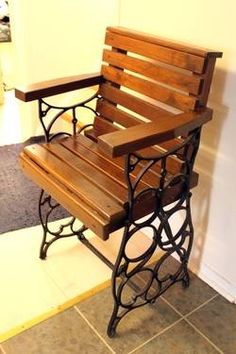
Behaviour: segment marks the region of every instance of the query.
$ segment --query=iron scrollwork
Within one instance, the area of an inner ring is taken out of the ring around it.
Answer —
[[[131,311],[148,303],[152,303],[172,285],[177,282],[182,282],[183,287],[189,287],[189,277],[187,266],[193,242],[193,226],[191,216],[190,200],[191,196],[190,189],[190,180],[196,154],[199,146],[200,130],[198,129],[185,139],[183,143],[165,153],[152,157],[145,157],[135,153],[128,154],[126,158],[126,176],[128,187],[128,217],[116,263],[114,267],[112,279],[112,289],[114,300],[114,306],[107,332],[110,337],[114,336],[118,324],[123,317]],[[151,236],[151,244],[143,253],[134,257],[130,256],[128,250],[133,237],[146,228]],[[182,170],[170,177],[167,166],[171,157],[178,157],[182,162]],[[156,175],[156,186],[148,186],[144,188],[139,188],[150,170],[159,171]],[[144,218],[138,219],[137,210],[142,207],[141,202],[145,198],[151,201],[150,213]],[[177,268],[171,274],[166,269],[166,263],[172,255],[179,260]],[[172,220],[177,214],[181,214],[181,223],[176,232],[173,229]],[[152,261],[154,253],[158,248],[162,255],[157,261]],[[170,203],[167,195],[173,191],[177,197]],[[134,288],[134,294],[126,290],[128,285]],[[132,286],[136,282],[136,289]]]
[[[77,130],[77,124],[79,120],[77,114],[77,108],[84,108],[96,115],[97,113],[93,108],[88,105],[92,100],[101,99],[97,92],[93,96],[79,103],[64,107],[53,105],[47,102],[43,99],[39,99],[38,102],[39,118],[44,131],[45,142],[50,142],[58,137],[76,135],[74,134],[80,133],[92,125],[92,124],[85,125]],[[80,239],[81,242],[86,242],[83,233],[87,228],[84,226],[76,227],[76,219],[71,216],[69,221],[66,222],[58,227],[57,231],[53,231],[49,223],[51,216],[56,209],[60,207],[59,203],[54,202],[50,196],[42,189],[39,200],[39,215],[43,230],[43,237],[40,249],[40,259],[46,259],[48,249],[52,243],[59,239],[67,237],[76,236]],[[52,133],[52,128],[61,116],[65,113],[72,111],[71,119],[72,127],[72,131],[71,133],[64,131],[57,133]]]
[[[76,104],[63,107],[58,106],[51,104],[47,102],[43,99],[39,99],[38,102],[39,118],[42,125],[44,131],[45,141],[50,143],[54,139],[64,135],[65,136],[75,135],[77,133],[76,128],[77,130],[78,117],[76,113],[77,108],[82,108],[86,109],[90,111],[95,115],[98,113],[93,108],[88,105],[91,101],[101,97],[96,92],[93,96],[81,102]],[[72,129],[72,133],[67,133],[69,132],[64,131],[57,133],[52,133],[52,129],[55,124],[62,115],[71,111],[72,115],[71,116]],[[46,118],[50,121],[46,123]],[[53,112],[52,117],[49,115]],[[83,127],[84,130],[87,127]]]
[[[77,236],[79,240],[103,260],[112,270],[112,292],[114,300],[113,311],[108,326],[107,333],[109,337],[114,336],[117,326],[123,317],[131,311],[148,303],[153,304],[170,286],[181,281],[184,288],[189,286],[189,275],[187,266],[193,242],[193,228],[190,203],[191,196],[190,189],[190,182],[194,161],[198,150],[201,130],[197,129],[184,139],[182,143],[164,153],[149,157],[144,156],[137,153],[130,153],[126,156],[125,165],[125,172],[128,189],[127,218],[119,251],[115,265],[105,258],[85,237],[84,233],[87,229],[84,225],[77,227],[75,218],[73,216],[55,231],[51,230],[49,224],[50,215],[60,205],[54,201],[42,190],[39,202],[39,213],[44,235],[40,251],[40,258],[46,258],[48,247],[57,240],[64,237]],[[96,93],[92,98],[73,106],[63,108],[50,105],[43,100],[39,100],[39,115],[44,130],[46,143],[59,136],[71,134],[64,132],[51,134],[52,127],[59,117],[68,110],[72,110],[72,135],[76,134],[77,123],[76,108],[81,107],[87,108],[96,114],[94,109],[86,105],[93,99],[100,98]],[[130,244],[137,234],[145,228],[149,231],[151,238],[150,244],[144,252],[135,256],[130,256],[129,252]],[[182,161],[182,168],[173,175],[168,172],[169,160],[173,157]],[[176,257],[179,262],[173,271],[166,270],[166,264],[171,257]],[[177,214],[181,214],[181,223],[177,230],[173,229],[172,220]],[[44,120],[46,116],[53,109],[59,109],[46,127]],[[140,219],[139,211],[144,204],[149,204],[146,217]],[[153,262],[153,255],[157,250],[161,250],[161,256]],[[79,130],[79,133],[88,127],[86,126]],[[148,182],[151,173],[152,183]],[[131,287],[133,292],[127,289]],[[45,206],[47,210],[43,213]]]

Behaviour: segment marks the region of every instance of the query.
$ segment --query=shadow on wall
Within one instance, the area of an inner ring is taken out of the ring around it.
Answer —
[[[212,90],[209,97],[209,107],[213,108],[213,118],[211,122],[206,125],[203,129],[200,148],[197,158],[195,168],[199,173],[199,185],[193,192],[192,209],[193,221],[195,229],[195,236],[194,247],[191,258],[191,263],[195,271],[199,271],[204,251],[204,247],[208,232],[209,217],[212,206],[212,190],[215,176],[214,175],[216,160],[220,158],[219,149],[219,145],[221,137],[221,133],[224,128],[224,124],[228,116],[229,108],[222,103],[227,73],[226,71],[216,68],[212,85]],[[236,76],[234,88],[236,92]]]

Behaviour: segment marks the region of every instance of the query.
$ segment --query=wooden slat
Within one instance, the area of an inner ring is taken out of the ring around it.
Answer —
[[[153,146],[139,150],[138,153],[145,157],[151,157],[156,156],[165,152],[169,149],[173,148],[174,146],[178,147],[180,143],[174,140],[173,141],[165,142],[162,144]],[[105,134],[120,130],[112,124],[104,120],[100,120],[101,117],[96,117],[98,126],[96,131],[93,133],[97,133],[96,138],[101,135],[101,133]],[[182,171],[183,162],[179,159],[173,156],[169,156],[167,160],[167,169],[171,174],[175,174]],[[83,136],[79,137],[81,144],[85,144],[85,146],[98,154],[108,158],[102,150],[97,147],[97,139],[95,144],[93,141],[90,145],[87,138],[86,141]],[[157,164],[151,169],[160,175],[161,172],[161,166]],[[123,168],[124,164],[124,160],[123,159],[116,158],[116,163]],[[109,160],[113,161],[114,159]],[[101,127],[100,129],[99,131],[99,127]]]
[[[98,141],[101,147],[109,154],[114,157],[116,156],[120,156],[129,152],[135,151],[158,143],[164,141],[169,140],[188,133],[190,131],[195,129],[208,121],[212,118],[212,111],[209,109],[198,113],[193,112],[183,113],[171,118],[167,117],[160,119],[158,127],[154,122],[146,123],[108,134],[99,137]]]
[[[109,238],[109,233],[113,231],[110,221],[104,218],[93,209],[89,206],[81,199],[75,194],[70,191],[53,176],[47,173],[24,153],[22,153],[20,159],[21,166],[25,174],[29,177],[44,190],[48,193],[56,200],[67,210],[74,216],[78,218],[98,236],[105,240]],[[120,226],[122,226],[123,219],[120,222]],[[117,223],[116,227],[119,228]]]
[[[142,99],[131,94],[115,88],[108,84],[109,83],[105,83],[100,86],[99,90],[99,94],[104,98],[111,102],[116,103],[152,121],[157,120],[159,115],[164,115],[171,116],[174,114],[154,105]]]
[[[128,74],[112,67],[103,65],[102,68],[102,73],[105,79],[123,86],[136,91],[147,96],[155,99],[171,106],[185,111],[186,110],[194,109],[196,104],[196,98],[192,96],[185,95],[175,91],[168,89],[150,81]]]
[[[143,121],[133,116],[132,115],[117,108],[112,104],[111,104],[104,100],[99,100],[97,106],[97,112],[101,114],[104,117],[110,120],[111,122],[114,121],[124,127],[128,127],[139,124],[143,123]]]
[[[74,165],[73,170],[76,177],[79,177],[76,183],[81,183],[80,172],[87,179],[93,183],[99,184],[99,188],[105,193],[114,193],[107,190],[116,186],[112,179],[109,181],[104,175],[114,178],[114,167],[110,168],[107,157],[101,154],[97,145],[88,140],[83,136],[78,136],[65,139],[58,143],[54,144],[49,144],[42,146],[34,145],[32,149],[27,147],[21,157],[21,163],[24,170],[37,184],[51,195],[73,215],[78,218],[89,228],[104,240],[108,238],[109,234],[123,226],[126,214],[125,209],[121,204],[125,205],[125,199],[119,201],[121,212],[114,219],[113,210],[108,209],[110,214],[107,216],[103,206],[104,198],[100,199],[100,208],[94,207],[86,203],[86,199],[81,191],[74,191],[72,185],[74,182],[66,178],[63,171],[67,171],[69,166]],[[137,219],[152,212],[156,204],[155,194],[150,191],[142,196],[134,207],[134,218]],[[178,197],[182,189],[182,184],[176,184],[171,190],[167,190],[163,200],[164,204],[172,202]],[[149,184],[157,187],[159,183],[158,176],[152,172],[148,172]],[[52,165],[52,155],[54,160],[57,156],[64,166],[57,165]],[[96,155],[104,160],[103,165],[93,158],[94,152],[94,148],[96,148]],[[62,172],[63,178],[59,177],[57,171],[51,171],[58,167]],[[122,162],[121,158],[111,160],[110,165],[115,165],[116,161]],[[141,183],[141,190],[146,189],[145,183]],[[123,171],[123,167],[116,165],[118,170]],[[196,181],[196,179],[190,182],[192,187]],[[97,172],[93,177],[93,167]],[[117,195],[121,189],[119,187],[115,194]],[[118,195],[118,199],[124,198],[124,193],[122,197]],[[87,188],[83,183],[80,187]],[[87,157],[84,161],[83,159],[84,155]],[[84,169],[83,173],[79,170]],[[42,160],[42,154],[45,155]],[[84,163],[86,159],[87,164]]]
[[[83,160],[83,158],[77,158],[84,154],[78,154],[79,149],[73,150],[75,149],[67,149],[65,145],[59,143],[57,144],[51,144],[48,151],[58,157],[66,165],[73,166],[73,169],[77,171],[75,172],[82,175],[87,179],[95,185],[98,185],[100,189],[104,191],[104,193],[109,195],[117,201],[123,207],[127,201],[127,188],[118,181],[112,177],[115,172],[113,166],[108,167],[108,173],[105,172],[104,167],[100,168],[99,164],[90,164]],[[86,155],[86,151],[81,151]],[[46,150],[48,145],[45,145]]]
[[[149,34],[123,27],[119,26],[115,27],[109,27],[108,26],[107,31],[122,35],[127,36],[130,38],[138,39],[149,43],[156,44],[169,48],[195,55],[203,57],[211,56],[216,57],[222,57],[222,52],[215,51],[211,49],[202,48],[194,45],[183,43],[178,41],[174,41],[169,39],[163,38],[160,37],[155,35]]]
[[[155,64],[149,61],[144,60],[108,50],[105,49],[103,53],[103,60],[109,64],[120,68],[132,71],[150,78],[157,81],[192,94],[198,94],[201,82],[203,79],[198,75],[188,75],[184,73],[177,72],[168,68],[162,67]]]
[[[98,144],[88,139],[82,135],[79,135],[72,138],[66,139],[62,142],[63,146],[77,154],[77,156],[83,159],[88,163],[94,165],[113,179],[122,184],[127,189],[127,185],[124,176],[124,159],[119,157],[117,158],[109,158],[98,146]],[[140,191],[149,187],[157,187],[160,180],[159,172],[161,171],[161,167],[157,164],[151,168],[144,177],[137,190]],[[149,202],[150,195],[145,195],[147,199],[143,206],[140,202],[135,213],[137,218],[143,216],[152,211],[150,208],[153,203],[153,198]],[[182,171],[182,163],[177,158],[171,157],[167,159],[167,170],[171,173],[176,174]],[[193,172],[191,179],[190,185],[191,189],[197,185],[198,177],[197,173]],[[136,167],[135,172],[131,173],[132,181],[139,174],[142,165]],[[175,198],[176,194],[170,195],[171,192],[166,195],[165,203]],[[157,154],[157,150],[152,149],[152,153],[153,155]],[[149,148],[149,152],[146,148],[145,155],[147,151],[151,154],[151,148]],[[173,176],[169,175],[169,179]],[[110,173],[112,170],[112,176]]]
[[[96,143],[90,141],[84,136],[81,135],[73,139],[67,139],[62,142],[63,146],[72,151],[80,158],[87,162],[89,164],[95,167],[102,172],[118,183],[122,186],[127,189],[127,183],[125,179],[124,170],[125,162],[123,157],[115,159],[111,159],[101,151],[98,147]],[[158,184],[160,176],[155,172],[151,171],[145,175],[138,188],[138,190],[153,186]],[[131,175],[133,181],[140,171],[141,167],[138,166]]]
[[[155,44],[138,39],[133,38],[129,36],[124,36],[116,33],[110,32],[106,33],[105,43],[113,47],[125,50],[153,59],[161,61],[170,65],[173,65],[180,68],[192,71],[192,72],[201,73],[203,72],[204,64],[204,59],[203,57],[191,54],[157,44]]]
[[[100,84],[104,81],[100,73],[96,73],[92,74],[80,75],[68,77],[45,81],[33,84],[23,87],[19,87],[15,89],[15,96],[19,99],[25,102],[35,100],[40,98],[47,97],[59,94],[66,92],[75,90]]]
[[[157,145],[143,149],[138,151],[142,156],[147,157],[152,157],[165,152],[170,149],[177,148],[183,141],[184,140],[177,138],[179,139],[174,139],[165,141]],[[102,117],[96,117],[94,123],[94,134],[97,138],[101,135],[111,133],[119,130],[119,128],[113,124],[112,124]],[[182,167],[183,163],[180,159],[173,157],[175,156],[170,156],[167,160],[167,168],[169,172],[174,174],[180,171]],[[155,170],[159,173],[160,173],[161,169],[161,167]],[[142,124],[144,123],[139,123]]]
[[[120,219],[124,212],[122,208],[115,200],[104,193],[99,187],[92,183],[75,169],[72,165],[65,164],[62,159],[57,157],[44,148],[43,145],[33,145],[25,148],[25,153],[39,165],[63,184],[66,184],[69,189],[75,194],[82,199],[105,218],[112,220]]]

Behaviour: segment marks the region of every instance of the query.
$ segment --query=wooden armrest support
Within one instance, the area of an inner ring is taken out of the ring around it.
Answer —
[[[97,73],[90,74],[80,75],[50,80],[33,84],[25,87],[20,87],[15,89],[15,96],[22,101],[26,102],[63,93],[79,89],[96,85],[100,84],[103,80],[103,76]]]
[[[207,108],[199,112],[186,112],[170,117],[162,116],[158,122],[143,123],[126,129],[102,135],[98,138],[98,142],[101,148],[108,154],[113,157],[117,157],[153,145],[184,135],[200,126],[208,121],[212,118],[212,110]]]

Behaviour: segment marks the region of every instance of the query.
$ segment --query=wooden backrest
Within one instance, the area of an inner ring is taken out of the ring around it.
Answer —
[[[206,106],[216,58],[223,54],[164,40],[157,37],[118,27],[108,27],[106,33],[105,41],[106,47],[103,52],[103,63],[101,73],[106,81],[99,87],[99,92],[102,98],[97,102],[97,111],[100,116],[95,118],[94,129],[96,136],[122,128],[129,127],[147,121],[154,121],[158,123],[158,116],[171,115],[185,111],[196,110]]]

